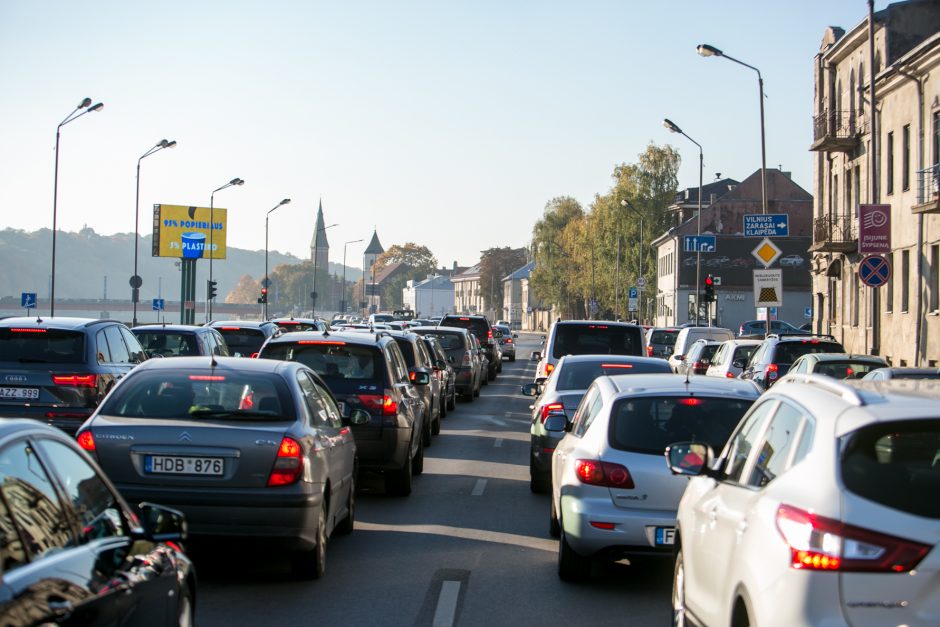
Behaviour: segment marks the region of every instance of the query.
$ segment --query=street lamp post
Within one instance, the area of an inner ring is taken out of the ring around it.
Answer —
[[[699,55],[705,57],[716,56],[725,58],[733,62],[753,70],[757,73],[759,89],[760,119],[761,145],[761,172],[762,194],[762,213],[767,214],[766,165],[765,134],[764,101],[763,81],[759,69],[723,53],[721,50],[707,44],[700,44],[696,49]]]
[[[65,125],[92,111],[100,111],[104,105],[100,102],[92,105],[92,100],[86,97],[63,121],[58,124],[56,134],[54,181],[53,215],[52,236],[51,276],[50,285],[50,317],[54,317],[55,297],[56,253],[57,215],[57,190],[59,155],[60,135],[61,128]]]
[[[265,219],[265,264],[264,277],[262,287],[266,289],[269,287],[268,266],[268,257],[269,247],[268,243],[269,225],[269,217],[271,213],[280,207],[291,202],[291,198],[284,198],[274,207],[267,211]],[[263,319],[268,320],[268,309],[267,294],[265,291],[262,311],[263,309]]]
[[[702,146],[684,132],[674,123],[668,119],[664,119],[663,124],[670,132],[682,134],[699,148],[699,171],[698,206],[697,226],[696,253],[696,279],[695,302],[695,317],[697,326],[700,321],[700,292],[701,270],[701,246],[700,241],[701,237],[702,199],[703,161],[703,153]],[[710,326],[710,318],[707,325]]]
[[[210,198],[209,245],[209,277],[207,287],[206,312],[206,323],[210,322],[212,315],[212,298],[209,297],[209,292],[208,287],[213,284],[214,232],[214,194],[217,192],[232,186],[240,186],[244,184],[244,180],[236,177],[224,185],[216,189],[211,193]]]
[[[346,298],[345,300],[346,292],[346,255],[347,245],[350,243],[356,243],[364,241],[361,238],[356,240],[352,240],[344,242],[343,265],[342,299],[341,300],[341,314],[345,316],[346,310]]]
[[[314,271],[312,297],[312,318],[316,317],[315,313],[317,296],[317,278],[319,249],[316,245],[317,238],[320,231],[324,231],[338,225],[335,223],[330,225],[317,229],[314,235],[314,240],[315,244],[314,249]]]
[[[163,139],[138,158],[136,176],[135,220],[134,239],[134,270],[131,280],[133,311],[132,326],[137,326],[137,307],[139,300],[139,289],[142,284],[142,280],[139,276],[138,267],[139,208],[140,174],[141,161],[145,158],[163,149],[176,147],[177,143],[175,140],[170,141]]]

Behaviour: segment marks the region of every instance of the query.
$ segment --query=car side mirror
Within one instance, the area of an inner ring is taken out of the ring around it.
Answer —
[[[530,361],[540,361],[542,358],[542,353],[539,351],[533,351],[530,356]]]
[[[451,364],[457,363],[454,357],[452,356],[448,356],[447,358],[447,362]]]
[[[430,382],[430,377],[429,373],[425,372],[415,372],[413,382],[416,385],[428,385]]]
[[[667,465],[673,474],[688,476],[708,475],[710,470],[709,465],[715,456],[709,445],[701,442],[681,442],[668,445],[664,453],[667,461]]]
[[[570,430],[570,426],[566,417],[560,414],[549,414],[544,423],[543,423],[545,431],[552,433],[563,433]]]
[[[513,332],[512,337],[517,339],[519,337],[518,334],[519,333],[514,333]]]
[[[349,420],[350,424],[355,425],[363,425],[371,423],[371,416],[368,411],[361,409],[355,409],[350,413]]]
[[[541,386],[537,383],[529,383],[521,386],[521,393],[525,396],[530,396],[534,397],[539,395]]]
[[[156,542],[174,541],[178,543],[187,539],[187,527],[184,515],[180,511],[148,502],[141,502],[137,508],[142,534],[146,539]]]
[[[678,354],[674,354],[672,358],[678,361],[682,361],[684,359],[684,355]]]

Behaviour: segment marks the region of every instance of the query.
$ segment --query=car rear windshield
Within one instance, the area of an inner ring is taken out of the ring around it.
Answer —
[[[555,389],[560,390],[580,390],[587,389],[598,376],[609,375],[664,373],[671,372],[670,366],[665,361],[634,363],[621,363],[599,360],[600,361],[565,363],[554,376],[558,377]]]
[[[918,516],[940,519],[940,455],[940,419],[880,423],[864,427],[844,438],[840,466],[843,481],[848,491],[861,497],[891,508]]]
[[[278,342],[269,344],[260,356],[262,358],[300,362],[317,372],[329,385],[341,380],[360,381],[373,381],[384,377],[384,369],[382,365],[382,356],[377,347],[366,344],[358,344],[324,340],[312,340],[297,342]]]
[[[266,338],[265,334],[260,329],[242,328],[235,328],[217,327],[217,329],[224,337],[230,351],[233,355],[237,353],[242,356],[250,356],[259,351]]]
[[[840,344],[833,342],[827,342],[815,340],[803,340],[799,341],[779,342],[773,362],[783,364],[791,364],[799,357],[805,354],[818,353],[845,353],[844,349]]]
[[[152,355],[159,354],[165,357],[176,356],[196,356],[200,354],[198,348],[196,336],[192,333],[150,332],[135,332],[136,336],[145,350]]]
[[[844,360],[846,361],[827,361],[818,363],[815,368],[815,372],[836,378],[844,379],[847,378],[861,378],[872,370],[885,367],[884,364],[875,362]]]
[[[281,421],[294,419],[293,404],[285,384],[279,376],[270,373],[197,370],[160,369],[133,373],[109,396],[99,412],[104,415],[128,418],[143,418],[229,420]]]
[[[655,330],[651,333],[650,340],[650,344],[655,344],[670,347],[674,346],[679,333],[679,330]]]
[[[321,330],[316,324],[311,322],[289,321],[279,321],[274,324],[283,332],[317,331]]]
[[[395,320],[394,316],[390,314],[373,314],[371,318],[372,322],[390,322]]]
[[[666,447],[673,442],[686,441],[706,442],[716,451],[722,449],[732,431],[753,401],[744,399],[701,397],[670,396],[666,397],[642,397],[622,399],[615,403],[612,410],[608,436],[610,444],[613,448],[626,451],[662,455]]]
[[[754,345],[752,346],[738,346],[735,350],[733,356],[732,361],[739,360],[743,360],[746,364],[759,346]]]
[[[439,326],[448,326],[468,329],[482,341],[488,339],[489,326],[485,319],[461,316],[448,316],[443,318]]]
[[[440,342],[441,346],[444,350],[452,350],[465,349],[463,336],[456,334],[458,333],[428,332],[421,332],[423,335],[436,338]]]
[[[641,328],[617,325],[591,324],[557,324],[555,331],[553,357],[557,359],[565,355],[596,354],[611,354],[641,356],[642,352]]]
[[[79,331],[26,327],[22,328],[8,327],[0,329],[0,362],[31,363],[83,363],[85,359],[85,334]]]

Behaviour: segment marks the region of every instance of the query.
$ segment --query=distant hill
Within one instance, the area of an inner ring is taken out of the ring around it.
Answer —
[[[106,290],[108,298],[130,298],[129,280],[133,273],[134,238],[132,232],[103,236],[86,227],[78,232],[58,231],[56,257],[56,298],[103,298]],[[36,292],[41,299],[49,296],[51,271],[51,229],[29,232],[8,228],[0,231],[0,296],[14,296],[18,299],[21,292]],[[138,272],[143,280],[140,295],[142,302],[157,297],[172,298],[179,297],[180,275],[174,259],[151,257],[152,237],[148,235],[139,237]],[[257,279],[264,276],[264,250],[253,251],[229,247],[227,259],[214,261],[213,274],[219,285],[219,300],[223,301],[228,292],[234,289],[241,276],[248,274]],[[302,260],[292,255],[269,251],[269,272],[281,264],[299,264]],[[197,292],[202,299],[208,272],[208,261],[199,261],[197,271]],[[346,281],[357,281],[362,273],[360,268],[347,267]],[[329,262],[330,274],[343,276],[343,265]]]

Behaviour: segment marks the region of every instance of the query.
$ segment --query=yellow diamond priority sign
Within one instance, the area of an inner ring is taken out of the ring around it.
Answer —
[[[781,256],[782,250],[778,247],[768,238],[764,238],[756,248],[752,251],[752,255],[762,263],[765,268],[769,266]]]

